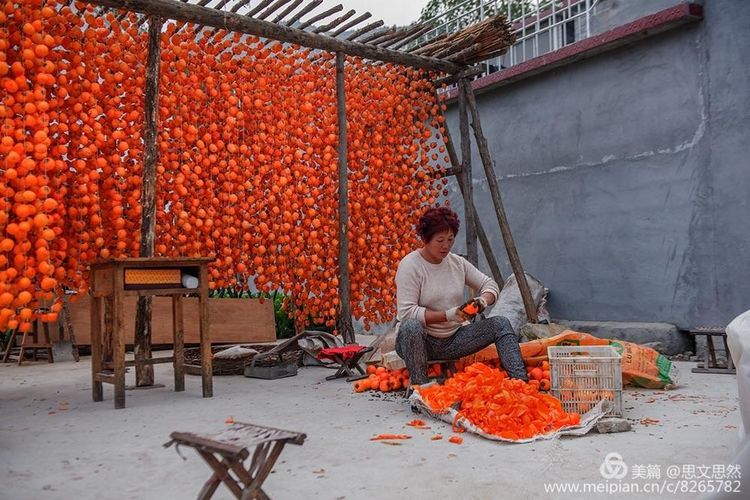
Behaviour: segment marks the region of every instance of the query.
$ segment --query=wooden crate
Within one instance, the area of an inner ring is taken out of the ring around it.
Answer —
[[[271,300],[264,300],[262,304],[259,299],[209,298],[210,331],[212,343],[225,343],[274,342],[276,338],[273,304]],[[172,326],[171,297],[153,297],[152,316],[152,344],[172,344]],[[90,345],[90,298],[87,296],[70,305],[72,323],[78,345]],[[199,344],[198,326],[199,321],[197,300],[188,298],[183,300],[184,314],[185,344]],[[125,318],[126,343],[133,344],[136,306],[137,297],[129,296],[124,299],[126,313]],[[57,326],[50,328],[57,339]]]

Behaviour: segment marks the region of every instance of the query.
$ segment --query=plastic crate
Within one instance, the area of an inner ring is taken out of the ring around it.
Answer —
[[[566,412],[585,413],[603,399],[611,401],[614,407],[606,414],[613,416],[622,416],[622,385],[621,356],[612,346],[549,346],[548,353],[551,375],[551,391],[554,396],[560,399]]]

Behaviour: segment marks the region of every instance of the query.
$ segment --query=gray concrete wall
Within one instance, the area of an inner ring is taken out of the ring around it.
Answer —
[[[549,308],[553,317],[586,320],[669,322],[683,328],[724,325],[750,307],[750,107],[750,2],[739,0],[707,0],[704,20],[645,40],[478,96],[478,103],[514,236],[525,268],[551,289]],[[477,150],[473,149],[475,202],[506,276],[510,271]],[[626,5],[619,18],[625,23],[637,18],[630,2],[602,0],[598,9],[609,12],[606,23],[618,18],[608,3]],[[459,130],[454,105],[449,110],[449,124],[455,138]],[[454,183],[450,202],[461,212],[462,202]],[[659,2],[659,8],[644,9],[643,16],[676,2]],[[455,250],[464,249],[461,237]]]

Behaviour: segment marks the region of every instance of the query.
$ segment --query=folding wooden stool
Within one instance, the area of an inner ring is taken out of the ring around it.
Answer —
[[[326,377],[326,380],[331,380],[342,377],[347,376],[347,381],[352,381],[358,379],[363,378],[367,375],[359,362],[363,355],[374,350],[372,346],[365,346],[354,344],[341,347],[335,347],[323,349],[318,353],[318,359],[329,359],[339,364],[339,368],[335,374]],[[359,375],[353,372],[355,369],[360,372]]]
[[[268,495],[260,488],[271,471],[283,448],[286,443],[302,445],[306,438],[305,434],[246,423],[236,422],[222,432],[211,434],[198,434],[179,432],[171,433],[169,442],[163,446],[168,447],[173,444],[193,447],[212,469],[213,473],[198,495],[198,500],[206,500],[211,498],[222,481],[236,498],[244,500],[255,499],[269,499]],[[249,466],[243,464],[254,448]]]

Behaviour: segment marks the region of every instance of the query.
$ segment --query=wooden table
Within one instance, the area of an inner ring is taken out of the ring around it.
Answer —
[[[127,258],[97,261],[92,264],[90,272],[91,310],[92,396],[94,401],[103,401],[103,383],[114,384],[114,407],[125,408],[125,366],[136,366],[137,361],[125,361],[126,335],[124,331],[125,313],[123,302],[125,296],[172,296],[172,303],[174,347],[173,356],[146,359],[139,362],[144,364],[173,363],[175,391],[184,391],[184,337],[182,301],[185,296],[197,297],[199,302],[199,320],[202,384],[203,397],[212,397],[212,363],[208,307],[208,276],[207,265],[215,259],[209,258]],[[188,274],[198,279],[198,286],[194,288],[184,288],[181,278]]]

